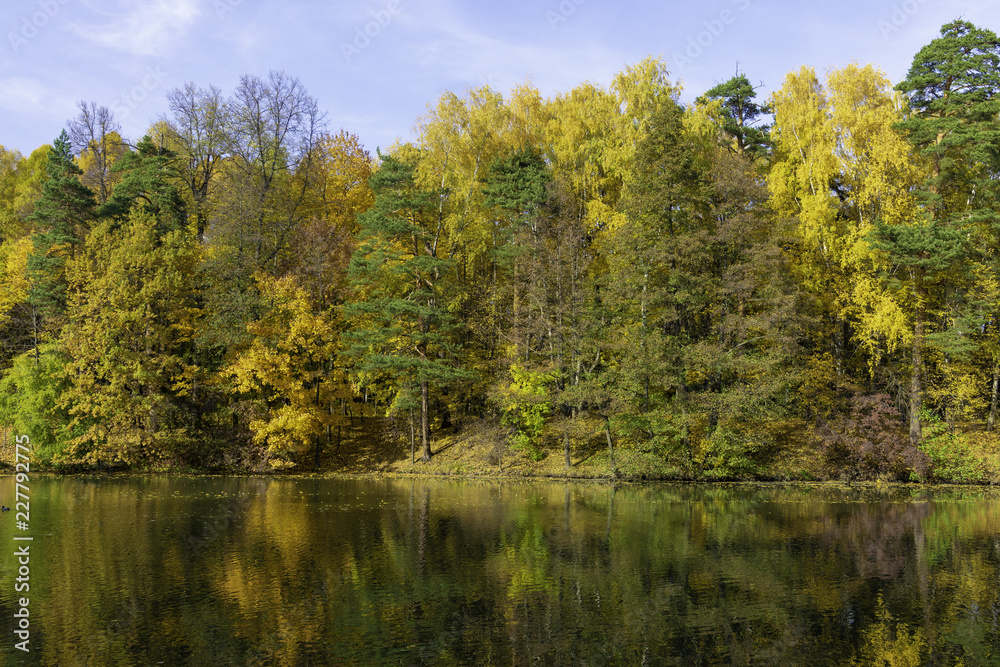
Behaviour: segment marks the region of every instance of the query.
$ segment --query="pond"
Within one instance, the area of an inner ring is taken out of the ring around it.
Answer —
[[[0,610],[4,664],[83,665],[447,665],[512,664],[843,665],[893,657],[897,664],[996,664],[1000,658],[1000,497],[990,489],[847,489],[816,486],[641,486],[357,478],[33,477],[21,491],[30,497],[30,517],[16,516],[15,479],[0,479],[0,500],[12,510],[0,514]]]

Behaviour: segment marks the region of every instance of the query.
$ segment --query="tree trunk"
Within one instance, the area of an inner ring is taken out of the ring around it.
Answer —
[[[427,381],[422,381],[421,386],[422,410],[422,461],[427,462],[431,460],[431,451],[429,437],[429,390]]]
[[[911,444],[915,446],[919,443],[921,436],[920,412],[922,405],[922,382],[923,364],[922,351],[924,335],[924,318],[922,286],[920,273],[918,271],[914,276],[915,284],[914,288],[916,299],[916,304],[914,320],[914,334],[911,369],[909,407],[909,435]]]
[[[998,389],[1000,389],[1000,362],[994,361],[991,399],[991,405],[988,420],[988,430],[992,431],[995,425],[998,403]]]
[[[568,427],[564,425],[563,434],[563,438],[565,461],[565,468],[568,473],[572,465],[571,458],[571,451],[569,439],[568,434]]]
[[[613,444],[610,431],[609,422],[609,418],[605,416],[604,421],[605,434],[607,441],[609,452],[610,465],[613,473],[617,477],[614,460],[614,455]]]

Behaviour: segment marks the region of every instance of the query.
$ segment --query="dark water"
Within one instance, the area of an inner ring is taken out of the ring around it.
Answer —
[[[770,488],[683,486],[631,487],[363,479],[31,478],[29,528],[18,530],[14,510],[0,519],[0,654],[6,664],[83,665],[536,665],[699,665],[1000,664],[1000,496],[987,490],[852,491],[823,488]],[[19,597],[28,597],[30,654],[15,649]],[[30,544],[30,593],[14,593],[19,566],[14,550]],[[14,479],[0,479],[0,501],[14,509]]]

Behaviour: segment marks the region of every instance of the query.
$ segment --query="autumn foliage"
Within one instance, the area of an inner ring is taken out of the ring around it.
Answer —
[[[529,83],[503,94],[486,86],[443,94],[416,123],[415,139],[371,154],[349,130],[334,131],[300,80],[283,72],[243,76],[230,93],[192,83],[168,93],[169,113],[132,146],[107,108],[85,102],[54,144],[30,155],[0,148],[0,424],[28,432],[56,464],[76,466],[295,469],[338,464],[363,419],[376,419],[404,460],[408,444],[428,462],[440,437],[454,438],[471,426],[501,435],[488,451],[540,462],[557,451],[567,474],[581,459],[599,463],[604,473],[703,478],[996,479],[1000,471],[991,441],[1000,399],[1000,264],[996,250],[999,222],[1000,44],[994,34],[959,19],[917,53],[907,79],[894,85],[879,68],[852,64],[820,76],[808,66],[789,73],[775,95],[760,101],[748,75],[739,74],[685,105],[665,63],[652,57],[626,67],[605,86],[588,82],[547,99]]]

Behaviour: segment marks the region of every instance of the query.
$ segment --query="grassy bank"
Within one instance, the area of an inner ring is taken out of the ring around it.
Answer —
[[[294,466],[282,470],[289,473],[353,474],[409,474],[441,476],[696,481],[888,481],[975,484],[1000,484],[1000,435],[973,423],[952,429],[939,422],[928,424],[921,446],[892,465],[876,457],[901,456],[899,451],[887,450],[869,436],[854,439],[835,437],[829,429],[796,420],[759,425],[744,433],[728,432],[725,437],[707,437],[696,431],[684,448],[658,448],[614,434],[610,448],[603,420],[589,417],[555,419],[547,423],[536,443],[514,447],[505,428],[484,419],[433,430],[430,461],[421,461],[419,435],[411,447],[409,424],[382,418],[355,418],[334,431],[315,449],[301,455]],[[274,473],[264,448],[232,444],[213,465],[194,466],[166,459],[132,471],[159,473],[185,472]],[[12,470],[15,462],[14,435],[4,432],[0,447],[0,464]],[[93,468],[53,465],[35,456],[31,469],[61,472],[94,472]],[[120,470],[100,466],[101,471]]]

